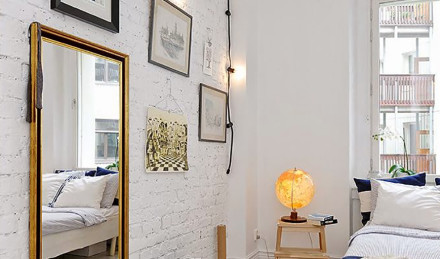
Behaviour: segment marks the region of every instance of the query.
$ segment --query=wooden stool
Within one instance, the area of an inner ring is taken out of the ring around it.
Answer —
[[[292,258],[315,259],[326,259],[330,258],[326,255],[326,251],[325,226],[317,226],[307,223],[291,223],[283,222],[279,220],[277,226],[277,239],[276,244],[275,259],[282,258]],[[285,231],[292,232],[319,233],[319,242],[320,248],[299,248],[285,247],[281,247],[281,242],[283,229]]]

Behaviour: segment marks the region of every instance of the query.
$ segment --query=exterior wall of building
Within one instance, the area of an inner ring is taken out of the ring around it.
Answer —
[[[440,22],[440,3],[435,1],[432,4],[433,24],[427,37],[419,37],[418,47],[417,51],[416,37],[408,38],[397,37],[393,38],[386,38],[385,43],[381,37],[381,74],[430,74],[434,74],[436,81],[440,75],[440,48],[438,47],[440,43],[440,28],[437,26]],[[435,135],[436,130],[440,125],[440,120],[438,108],[438,103],[432,109],[433,120],[431,117],[430,108],[426,106],[422,108],[412,107],[387,107],[388,112],[386,115],[386,126],[401,136],[405,136],[407,140],[407,149],[410,154],[417,154],[417,147],[418,137],[416,133],[417,130],[431,130],[432,119],[434,122],[432,126],[434,133],[431,153],[436,153],[435,147],[440,145],[440,138]],[[404,154],[403,142],[398,138],[397,140],[386,140],[380,146],[382,154]],[[419,69],[418,73],[415,69],[414,57],[429,57],[431,61],[420,63]],[[405,31],[421,31],[420,26],[406,26]],[[435,100],[440,100],[440,94],[435,85]],[[419,111],[418,129],[413,125],[417,125],[416,109]],[[381,125],[384,126],[383,121],[383,114],[381,114]],[[406,112],[401,111],[406,110]]]

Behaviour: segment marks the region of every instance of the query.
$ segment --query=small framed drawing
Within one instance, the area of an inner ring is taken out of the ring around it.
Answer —
[[[167,0],[152,0],[150,28],[148,61],[151,63],[172,71],[185,76],[189,77],[190,63],[192,28],[192,16],[188,14],[178,7]]]
[[[209,40],[205,42],[204,49],[204,53],[203,72],[204,74],[212,76],[213,50],[213,45],[211,41],[212,40]]]
[[[65,14],[79,19],[115,33],[119,33],[119,0],[51,0],[51,9],[56,10]]]
[[[212,87],[200,83],[199,104],[199,141],[216,142],[226,143],[226,119],[227,114],[226,110],[227,100],[227,93]]]

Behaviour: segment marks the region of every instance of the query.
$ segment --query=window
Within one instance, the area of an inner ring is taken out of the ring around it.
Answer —
[[[107,60],[99,58],[96,58],[95,65],[95,79],[97,82],[110,83],[118,83],[119,81],[119,65],[115,63],[107,61]]]
[[[95,156],[96,160],[96,164],[109,163],[114,162],[118,155],[118,137],[119,121],[117,120],[96,119],[95,126],[96,130],[95,131],[95,143],[96,147],[95,148],[96,154]]]
[[[373,77],[378,79],[373,87],[373,104],[379,103],[373,107],[373,117],[376,121],[373,125],[374,130],[386,129],[394,133],[395,138],[389,137],[381,141],[372,140],[373,153],[378,152],[378,158],[373,157],[373,163],[382,171],[386,172],[393,164],[399,164],[417,172],[425,172],[429,174],[438,174],[436,163],[436,147],[440,147],[440,137],[436,137],[435,133],[440,131],[440,91],[435,90],[435,79],[440,73],[440,64],[430,63],[440,52],[440,47],[438,43],[440,39],[440,26],[434,26],[434,9],[440,9],[440,2],[431,1],[417,2],[400,1],[394,2],[376,0],[383,3],[376,7],[376,23],[380,28],[373,33],[377,45],[373,43],[379,49],[373,50],[373,58],[379,62],[373,62]],[[408,155],[406,160],[405,153],[405,147]]]

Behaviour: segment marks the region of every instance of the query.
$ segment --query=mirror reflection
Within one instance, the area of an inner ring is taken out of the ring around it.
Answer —
[[[42,250],[43,258],[118,258],[119,212],[118,200],[119,178],[119,162],[120,74],[120,63],[105,58],[82,52],[44,40],[42,45],[43,77],[44,77],[42,127],[42,183],[41,187],[42,209]]]

